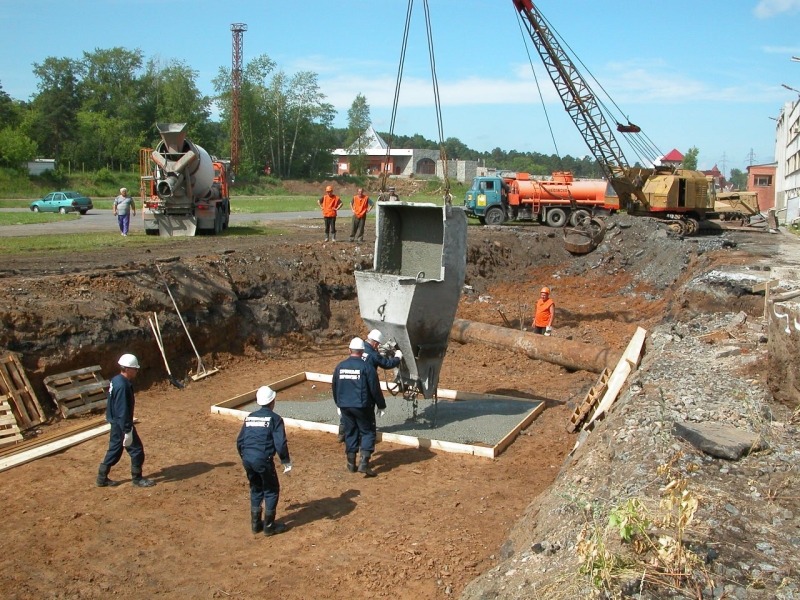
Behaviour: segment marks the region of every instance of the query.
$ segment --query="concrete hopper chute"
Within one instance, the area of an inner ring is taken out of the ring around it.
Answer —
[[[398,371],[398,379],[406,397],[415,397],[419,392],[426,398],[434,397],[464,281],[466,268],[466,245],[467,219],[464,210],[459,207],[399,202],[378,202],[376,212],[376,241],[373,271],[355,271],[361,317],[369,329],[379,329],[387,339],[394,339],[404,356]]]

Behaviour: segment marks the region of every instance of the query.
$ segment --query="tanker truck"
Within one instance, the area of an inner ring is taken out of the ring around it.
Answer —
[[[528,173],[512,173],[502,172],[492,176],[480,176],[475,178],[465,196],[465,209],[469,216],[477,217],[482,224],[498,225],[510,220],[529,220],[538,221],[553,227],[562,227],[568,222],[574,226],[590,216],[611,214],[619,209],[618,199],[605,180],[575,181],[571,172],[553,172],[551,181],[533,180]]]
[[[172,236],[193,236],[198,233],[211,235],[218,234],[228,227],[230,215],[230,205],[228,191],[228,163],[214,159],[200,146],[186,139],[186,123],[158,123],[157,128],[162,139],[153,151],[143,149],[140,158],[142,210],[145,233],[149,235]]]

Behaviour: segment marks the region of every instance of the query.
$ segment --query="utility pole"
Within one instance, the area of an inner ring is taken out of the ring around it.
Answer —
[[[231,84],[231,113],[230,134],[231,156],[231,168],[234,174],[238,173],[239,162],[240,118],[240,100],[242,65],[243,34],[247,29],[247,24],[243,23],[234,23],[231,25],[232,37],[232,61]]]
[[[723,178],[726,178],[726,172],[727,160],[726,153],[724,152],[721,160],[722,168],[722,172]]]
[[[756,155],[753,149],[751,148],[749,154],[748,152],[747,158],[749,166],[753,166],[756,160]]]

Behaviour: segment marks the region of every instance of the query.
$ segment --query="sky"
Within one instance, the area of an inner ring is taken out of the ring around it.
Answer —
[[[579,62],[579,68],[599,95],[601,85],[626,118],[640,127],[661,153],[698,147],[698,168],[741,169],[775,160],[775,120],[786,103],[800,100],[800,92],[785,89],[782,84],[800,90],[800,51],[800,0],[675,0],[665,3],[612,0],[539,0],[534,3]],[[13,99],[28,100],[38,89],[32,66],[51,56],[80,59],[85,52],[116,47],[141,50],[146,58],[179,59],[197,72],[200,92],[213,96],[212,81],[220,67],[231,68],[231,23],[247,23],[243,39],[243,63],[266,53],[284,73],[315,72],[325,99],[337,109],[336,127],[347,127],[347,112],[358,93],[366,97],[375,130],[389,131],[408,0],[193,0],[186,2],[155,0],[0,0],[0,84]],[[590,152],[567,113],[519,21],[512,0],[428,0],[444,138],[455,137],[474,150],[489,151],[495,148],[584,157]],[[394,132],[439,140],[427,40],[423,0],[414,1]],[[638,158],[621,139],[619,144],[632,164]]]

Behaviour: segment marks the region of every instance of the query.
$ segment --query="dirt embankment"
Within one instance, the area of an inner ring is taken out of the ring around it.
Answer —
[[[562,469],[575,440],[562,427],[597,376],[471,345],[450,345],[441,378],[443,387],[543,399],[548,406],[543,415],[495,462],[381,444],[376,455],[378,479],[355,479],[345,470],[341,447],[328,435],[290,431],[295,473],[284,479],[279,515],[293,528],[270,541],[250,536],[246,483],[232,443],[239,425],[210,416],[208,405],[303,370],[331,372],[350,336],[362,333],[352,272],[372,266],[371,245],[320,244],[318,227],[287,224],[285,236],[182,240],[134,258],[122,250],[70,258],[19,256],[0,269],[0,345],[20,353],[41,400],[48,397],[41,386],[43,376],[97,363],[111,377],[117,355],[132,350],[146,366],[137,382],[137,416],[148,453],[146,472],[159,483],[148,495],[126,485],[109,491],[92,488],[93,474],[105,448],[102,438],[5,473],[0,500],[6,511],[6,558],[0,564],[0,585],[15,597],[144,598],[158,593],[173,597],[451,597],[463,593],[468,598],[560,597],[547,592],[590,594],[594,589],[578,572],[577,536],[585,520],[587,503],[602,509],[643,495],[658,504],[657,465],[682,449],[686,454],[675,465],[703,495],[733,485],[729,502],[741,515],[724,521],[724,494],[698,509],[698,521],[719,534],[715,542],[692,529],[692,541],[716,552],[730,586],[777,591],[773,576],[794,577],[785,560],[772,571],[741,553],[721,551],[746,542],[734,529],[749,533],[758,502],[790,484],[795,471],[753,457],[733,478],[721,480],[721,464],[693,453],[669,434],[671,419],[708,419],[735,414],[721,382],[736,380],[747,406],[738,427],[764,428],[764,362],[719,364],[703,354],[714,347],[697,341],[697,335],[727,322],[703,315],[743,311],[753,319],[763,309],[763,299],[744,292],[746,285],[699,285],[695,276],[731,258],[731,238],[674,239],[647,219],[618,219],[598,251],[580,258],[567,255],[556,232],[542,227],[470,228],[467,283],[457,316],[498,325],[529,328],[539,286],[549,284],[558,307],[555,336],[623,349],[638,324],[657,332],[647,346],[647,364],[614,413]],[[159,264],[205,362],[222,371],[181,391],[169,386],[147,319],[158,312],[172,371],[182,377],[194,367],[194,356],[155,265]],[[780,504],[782,512],[761,511],[758,528],[797,527],[792,505]],[[776,410],[769,431],[791,432],[787,421]],[[747,352],[758,357],[759,338],[747,339]],[[126,457],[111,476],[126,479]],[[791,451],[785,444],[775,455],[790,462]],[[787,547],[776,539],[771,547],[783,558]],[[744,484],[765,474],[755,492]]]

